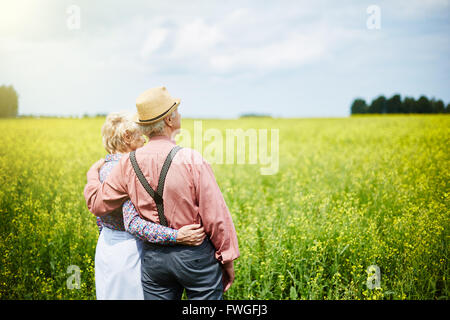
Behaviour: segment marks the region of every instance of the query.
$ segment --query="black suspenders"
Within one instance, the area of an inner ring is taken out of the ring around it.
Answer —
[[[175,146],[169,153],[163,165],[160,175],[156,192],[152,189],[142,172],[138,165],[136,160],[135,151],[130,152],[130,160],[134,170],[138,178],[142,185],[149,194],[154,200],[156,204],[160,222],[160,224],[164,226],[168,226],[167,221],[164,215],[163,193],[166,176],[173,159],[176,154],[182,147]]]

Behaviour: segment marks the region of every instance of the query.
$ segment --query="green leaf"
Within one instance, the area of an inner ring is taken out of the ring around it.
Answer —
[[[298,295],[296,290],[295,288],[291,286],[290,289],[290,299],[292,300],[296,300],[298,299]]]

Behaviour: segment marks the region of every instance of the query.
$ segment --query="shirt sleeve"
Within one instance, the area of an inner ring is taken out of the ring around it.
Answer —
[[[101,219],[98,217],[96,217],[96,222],[99,230],[99,234],[102,230],[103,226]]]
[[[223,264],[235,260],[240,256],[239,251],[236,231],[231,216],[219,187],[216,181],[210,164],[205,161],[200,165],[196,165],[198,172],[196,188],[199,210],[199,212],[205,231],[209,236],[216,250],[216,259]]]
[[[88,209],[96,216],[102,216],[121,207],[121,206],[128,197],[126,185],[123,179],[122,171],[124,162],[128,157],[122,157],[118,164],[114,167],[109,175],[102,184],[99,180],[99,174],[96,168],[91,167],[87,174],[87,183],[84,189],[84,195]]]
[[[167,245],[176,243],[178,231],[174,229],[142,219],[131,201],[127,200],[122,207],[125,230],[135,236],[142,240],[147,241],[151,243],[163,244]]]

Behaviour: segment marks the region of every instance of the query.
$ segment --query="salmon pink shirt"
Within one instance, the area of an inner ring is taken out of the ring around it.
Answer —
[[[233,261],[239,257],[238,241],[232,218],[216,181],[211,167],[196,150],[183,147],[175,156],[167,174],[163,195],[164,207],[164,213],[170,228],[178,229],[189,224],[202,224],[216,250],[216,259],[222,263]],[[102,216],[120,207],[129,198],[136,208],[140,216],[152,222],[159,223],[159,218],[155,202],[140,183],[129,160],[129,154],[124,154],[120,160],[103,183],[99,182],[99,173],[94,167],[87,172],[87,184],[84,190],[84,194],[88,208],[95,216]],[[174,141],[165,136],[157,136],[151,138],[145,146],[136,150],[136,158],[138,164],[151,187],[156,190],[161,169],[166,158],[172,148],[176,145]]]

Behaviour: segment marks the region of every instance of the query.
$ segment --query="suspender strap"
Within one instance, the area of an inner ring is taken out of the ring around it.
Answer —
[[[157,188],[157,192],[154,191],[149,184],[138,165],[136,160],[135,151],[130,152],[130,160],[134,170],[139,180],[144,188],[148,193],[154,200],[156,204],[160,223],[161,225],[168,226],[167,221],[164,215],[163,193],[164,189],[165,180],[169,169],[174,157],[181,147],[175,146],[169,153],[163,165],[160,175]]]
[[[160,175],[157,190],[157,192],[162,198],[163,194],[166,176],[173,160],[176,154],[181,148],[180,146],[175,146],[169,153],[163,165]]]

